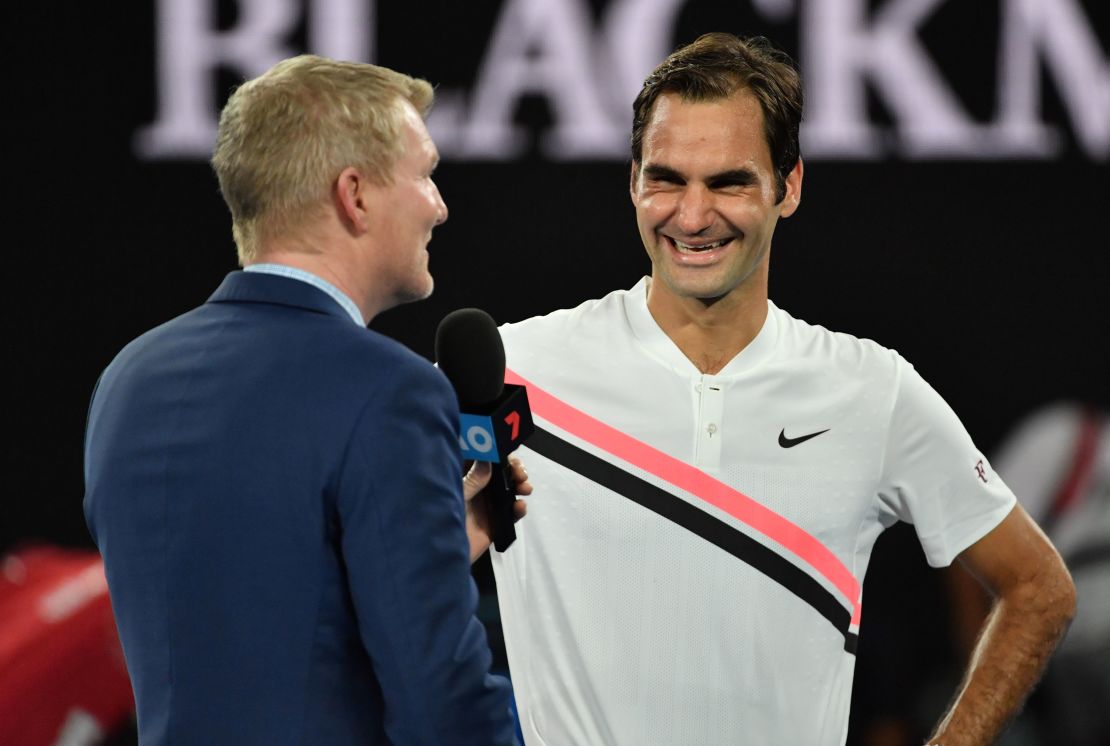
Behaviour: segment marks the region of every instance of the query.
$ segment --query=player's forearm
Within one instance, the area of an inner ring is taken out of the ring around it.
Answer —
[[[1051,578],[1018,586],[998,600],[985,623],[957,697],[928,743],[944,746],[968,746],[992,743],[1021,706],[1041,674],[1052,652],[1063,635],[1075,610],[1075,589],[1065,570]]]

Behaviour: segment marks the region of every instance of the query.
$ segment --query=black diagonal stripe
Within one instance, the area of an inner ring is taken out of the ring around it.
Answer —
[[[845,650],[854,655],[856,654],[858,646],[858,634],[850,632],[845,633]]]
[[[778,583],[811,606],[845,636],[845,649],[854,655],[856,635],[848,633],[851,615],[835,596],[811,576],[780,555],[724,522],[676,496],[593,455],[537,427],[526,443],[530,449],[592,481],[656,513],[726,551]]]

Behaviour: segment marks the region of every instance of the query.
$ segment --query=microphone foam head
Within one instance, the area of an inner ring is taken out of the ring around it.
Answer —
[[[435,356],[437,363],[454,387],[460,403],[464,408],[469,405],[482,405],[496,400],[502,394],[506,365],[504,347],[495,322],[486,312],[476,308],[465,308],[450,312],[440,323],[437,329],[435,343]]]

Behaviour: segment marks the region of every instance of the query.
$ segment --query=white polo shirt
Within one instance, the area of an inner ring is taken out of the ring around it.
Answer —
[[[511,382],[526,383],[538,431],[522,451],[535,491],[513,547],[492,554],[509,662],[526,742],[531,746],[680,746],[684,744],[798,746],[845,742],[862,584],[872,548],[880,533],[899,519],[914,523],[930,564],[941,567],[999,523],[1016,502],[949,407],[898,354],[874,343],[798,321],[772,304],[759,335],[717,375],[702,375],[663,332],[646,309],[647,278],[633,288],[566,310],[502,327]]]

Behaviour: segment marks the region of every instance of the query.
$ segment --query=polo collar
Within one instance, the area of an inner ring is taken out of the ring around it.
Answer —
[[[624,295],[625,312],[633,334],[647,353],[679,374],[714,379],[727,379],[749,371],[769,359],[777,345],[779,335],[778,308],[768,300],[768,311],[765,322],[753,340],[726,364],[722,370],[711,376],[702,374],[662,329],[651,314],[647,305],[647,292],[651,279],[644,277]]]

